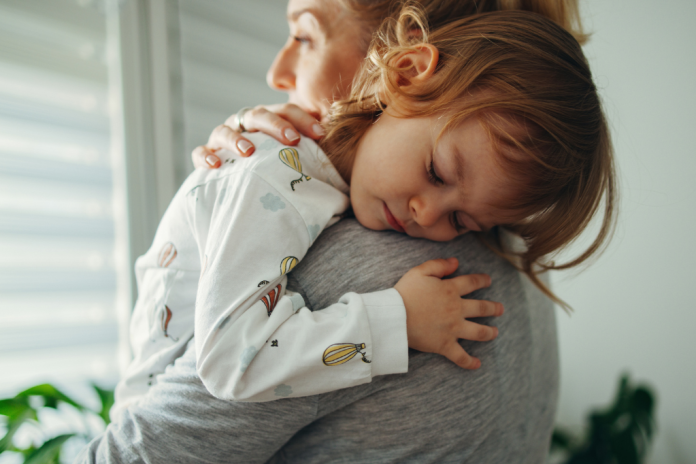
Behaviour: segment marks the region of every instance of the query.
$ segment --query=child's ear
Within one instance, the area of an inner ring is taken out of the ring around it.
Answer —
[[[430,44],[421,44],[414,46],[414,50],[405,52],[397,57],[394,63],[394,67],[401,69],[410,68],[399,76],[398,82],[399,86],[404,87],[414,84],[417,85],[426,81],[434,74],[439,58],[439,53],[437,48]]]

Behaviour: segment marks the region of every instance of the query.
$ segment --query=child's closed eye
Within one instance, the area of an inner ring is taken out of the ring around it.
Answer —
[[[453,227],[458,233],[462,234],[469,231],[469,230],[466,226],[461,223],[458,217],[458,213],[454,212],[451,216],[451,223]]]
[[[444,181],[440,178],[436,171],[435,172],[434,162],[431,160],[428,171],[428,177],[430,182],[434,185],[443,185]]]

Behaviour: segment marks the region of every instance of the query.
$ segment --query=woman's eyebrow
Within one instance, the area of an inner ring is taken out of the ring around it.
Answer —
[[[323,32],[327,32],[326,24],[326,20],[324,16],[320,11],[314,8],[305,8],[298,10],[294,11],[288,14],[288,22],[295,22],[304,14],[308,14],[313,17],[319,27]]]

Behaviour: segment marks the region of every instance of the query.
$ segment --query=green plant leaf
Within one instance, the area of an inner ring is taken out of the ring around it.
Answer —
[[[0,441],[0,453],[10,449],[13,447],[12,442],[13,436],[26,421],[32,419],[36,419],[36,412],[31,408],[27,407],[23,412],[13,419],[10,420],[7,424],[7,431],[4,437]]]
[[[57,462],[63,445],[67,440],[76,434],[64,434],[47,440],[44,444],[32,453],[25,459],[24,464],[47,464]]]
[[[88,409],[63,393],[51,384],[41,384],[27,389],[16,395],[15,398],[27,398],[31,396],[39,396],[43,398],[45,402],[44,407],[57,408],[58,402],[63,402],[71,405],[81,411]]]
[[[551,439],[551,451],[559,450],[570,451],[571,449],[572,437],[569,433],[562,429],[556,428],[553,432]]]
[[[101,388],[95,384],[91,384],[100,398],[102,407],[98,414],[104,421],[107,426],[110,422],[110,418],[109,414],[110,410],[113,405],[115,400],[114,395],[114,391]]]
[[[652,437],[655,428],[654,415],[654,411],[655,403],[654,396],[650,389],[644,386],[641,386],[636,388],[631,399],[631,409],[636,422],[649,441]]]
[[[613,456],[616,460],[617,464],[638,464],[641,462],[635,440],[634,441],[633,429],[632,427],[628,427],[611,437],[611,451]]]
[[[10,398],[6,399],[0,400],[0,415],[8,416],[8,421],[15,419],[25,412],[28,409],[32,409],[29,403],[27,398]]]

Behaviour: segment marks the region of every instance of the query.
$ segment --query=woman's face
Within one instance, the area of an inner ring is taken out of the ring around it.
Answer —
[[[289,0],[287,14],[290,31],[290,35],[286,43],[278,53],[267,74],[267,82],[272,88],[287,92],[289,96],[289,102],[297,105],[316,117],[323,119],[327,114],[331,103],[336,99],[347,94],[352,80],[364,57],[365,52],[361,45],[364,41],[359,23],[352,17],[334,0]]]

